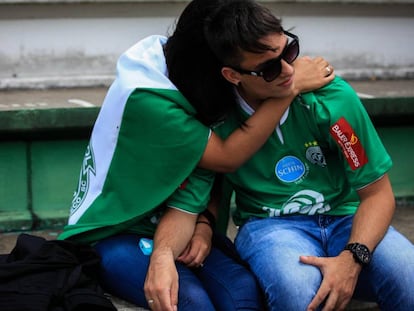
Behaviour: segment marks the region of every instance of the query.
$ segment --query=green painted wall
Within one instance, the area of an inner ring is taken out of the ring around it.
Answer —
[[[75,189],[81,164],[91,128],[98,113],[98,107],[93,108],[85,108],[15,111],[0,111],[0,232],[33,229],[47,228],[65,225],[73,193]],[[414,155],[414,98],[376,99],[363,100],[385,145],[393,159],[394,165],[389,174],[397,198],[414,200],[414,166],[412,162]]]
[[[412,126],[391,127],[377,128],[378,132],[393,160],[393,166],[390,171],[389,174],[393,187],[394,193],[397,198],[414,198],[414,167],[413,163],[414,155],[414,121]]]
[[[80,139],[78,140],[59,140],[4,142],[0,142],[0,232],[4,231],[61,226],[66,222],[73,193],[75,189],[82,159],[88,140]]]
[[[31,188],[32,208],[34,213],[41,221],[41,226],[49,226],[55,221],[63,218],[67,218],[72,197],[74,191],[77,183],[80,169],[87,142],[82,140],[64,140],[62,141],[37,141],[31,143],[31,153],[30,157],[31,163]]]
[[[0,144],[0,231],[11,228],[17,227],[26,228],[31,225],[31,216],[28,208],[30,203],[29,202],[27,167],[27,147],[25,143],[21,142],[6,142]]]

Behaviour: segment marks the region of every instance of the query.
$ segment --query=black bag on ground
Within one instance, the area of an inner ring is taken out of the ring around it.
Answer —
[[[0,255],[0,311],[98,311],[117,311],[112,303],[105,295],[97,280],[100,258],[91,246],[78,244],[70,241],[49,240],[39,237],[26,234],[20,234],[14,248],[10,254]]]

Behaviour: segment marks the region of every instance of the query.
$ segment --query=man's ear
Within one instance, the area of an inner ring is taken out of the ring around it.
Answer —
[[[223,67],[221,70],[221,72],[224,78],[231,83],[237,86],[239,84],[240,80],[240,73],[229,67]]]

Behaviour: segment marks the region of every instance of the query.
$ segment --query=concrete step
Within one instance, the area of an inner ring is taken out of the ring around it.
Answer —
[[[5,133],[0,137],[0,141],[7,138],[6,134],[22,134],[33,135],[39,132],[46,133],[46,138],[52,131],[56,135],[63,132],[68,136],[73,132],[77,133],[84,132],[86,138],[94,122],[106,93],[108,87],[95,87],[91,88],[71,88],[4,90],[0,91],[0,134]],[[349,82],[356,90],[368,111],[379,125],[399,125],[403,124],[414,125],[414,80],[358,80]]]
[[[104,99],[108,86],[100,87],[84,87],[62,88],[40,89],[20,89],[0,90],[0,111],[10,111],[32,109],[82,108],[99,107]],[[354,88],[362,99],[385,98],[414,98],[414,79],[404,79],[402,80],[349,80],[349,82]]]

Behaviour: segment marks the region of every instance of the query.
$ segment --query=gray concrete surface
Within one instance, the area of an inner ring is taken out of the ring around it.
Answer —
[[[74,107],[87,107],[100,106],[105,96],[108,86],[103,87],[83,88],[67,88],[41,89],[0,90],[0,111],[5,110],[36,109],[61,108]],[[408,79],[402,80],[367,80],[349,81],[350,83],[362,98],[393,97],[414,97],[414,80]]]

